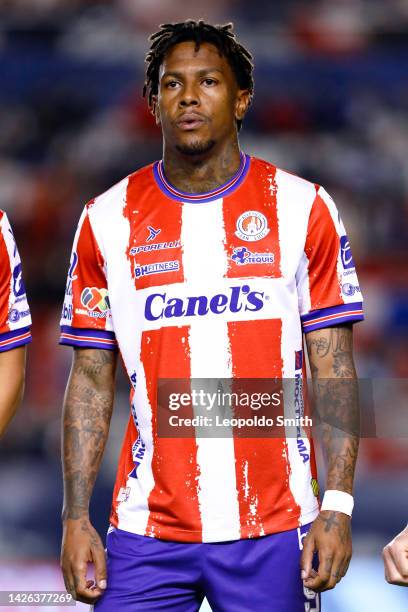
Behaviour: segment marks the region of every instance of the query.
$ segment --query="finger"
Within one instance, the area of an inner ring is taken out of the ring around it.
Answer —
[[[385,577],[388,583],[398,585],[404,586],[408,584],[408,580],[405,580],[398,570],[391,555],[388,545],[383,552],[384,563],[385,573]]]
[[[96,584],[103,592],[107,587],[107,578],[106,561],[105,552],[103,547],[101,543],[99,545],[95,545],[92,550],[92,553],[95,571],[95,580]]]
[[[383,552],[385,576],[388,583],[395,584],[403,579],[399,572],[395,564],[391,554],[389,546],[387,546]]]
[[[342,556],[338,557],[335,557],[331,569],[329,581],[327,585],[325,590],[333,589],[336,585],[341,580],[342,576],[342,570],[344,561]]]
[[[344,560],[341,569],[341,578],[343,578],[346,574],[348,570],[350,563],[351,559],[351,555]]]
[[[389,570],[389,557],[388,546],[383,549],[382,554],[384,565],[384,572],[385,578],[388,583],[391,583],[391,580]]]
[[[304,585],[312,590],[316,590],[318,591],[325,590],[330,580],[332,568],[334,560],[334,554],[329,551],[325,551],[319,550],[319,565],[316,577],[308,579],[304,581]]]
[[[87,563],[80,561],[76,561],[72,566],[72,570],[75,589],[76,599],[84,603],[94,603],[99,596],[101,595],[102,591],[93,585],[93,580],[86,580]]]
[[[65,587],[67,592],[74,598],[75,598],[75,589],[74,584],[73,577],[70,566],[66,566],[65,564],[61,564],[61,568],[62,570]]]
[[[408,580],[408,562],[407,551],[395,541],[388,548],[388,549],[393,561],[396,568],[403,580]]]
[[[312,572],[314,572],[312,567],[313,557],[315,549],[315,544],[314,539],[311,535],[307,535],[305,539],[303,545],[303,549],[300,562],[301,570],[301,576],[302,580],[306,580],[311,578],[313,576]]]

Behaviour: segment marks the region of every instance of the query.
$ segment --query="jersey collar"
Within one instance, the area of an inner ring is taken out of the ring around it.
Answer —
[[[248,172],[250,164],[250,157],[242,152],[240,153],[241,161],[238,171],[227,182],[216,189],[209,192],[192,194],[181,191],[174,187],[166,178],[164,173],[163,160],[156,162],[153,167],[154,177],[158,186],[163,193],[174,200],[185,202],[194,202],[198,203],[209,202],[225,197],[237,189],[241,184],[245,178]]]

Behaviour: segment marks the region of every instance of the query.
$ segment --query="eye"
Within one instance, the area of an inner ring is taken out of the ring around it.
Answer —
[[[170,81],[168,81],[165,85],[166,88],[175,89],[175,88],[178,84],[178,82],[174,80]]]
[[[208,77],[204,79],[203,82],[206,86],[211,86],[217,84],[217,81],[214,79],[210,77]]]

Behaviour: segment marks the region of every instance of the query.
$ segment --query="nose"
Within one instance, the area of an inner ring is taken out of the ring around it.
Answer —
[[[190,106],[199,106],[200,102],[196,87],[191,83],[186,83],[182,91],[182,94],[179,101],[180,107],[184,108]]]

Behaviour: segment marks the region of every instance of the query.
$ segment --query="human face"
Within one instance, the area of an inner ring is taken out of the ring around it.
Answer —
[[[236,119],[242,119],[248,106],[249,96],[248,91],[239,89],[233,72],[227,59],[219,54],[217,47],[209,43],[202,43],[196,52],[193,40],[176,44],[170,48],[163,60],[159,73],[159,85],[158,94],[154,101],[154,110],[157,122],[161,124],[165,146],[185,155],[204,155],[220,144],[224,144],[237,136]]]

